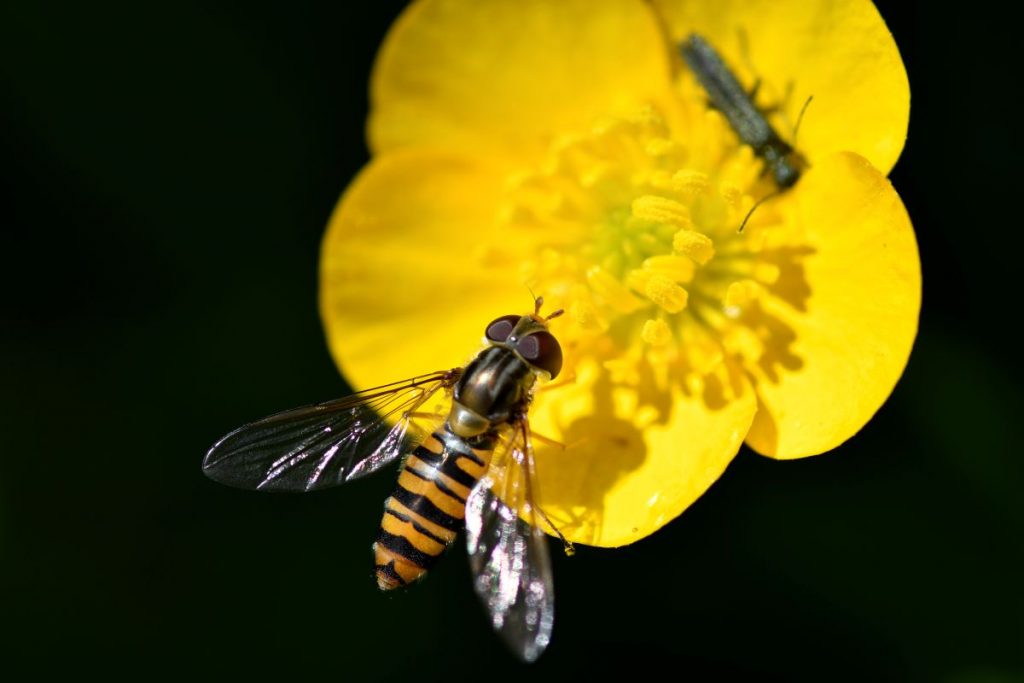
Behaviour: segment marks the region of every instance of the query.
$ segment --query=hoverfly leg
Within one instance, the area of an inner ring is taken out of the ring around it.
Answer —
[[[523,455],[526,460],[526,465],[531,472],[535,472],[533,449],[532,443],[534,440],[564,449],[565,445],[559,442],[536,433],[530,428],[528,418],[524,415],[520,422],[524,443]],[[561,532],[544,511],[534,500],[535,495],[539,496],[536,491],[529,490],[532,483],[532,475],[527,478],[528,498],[531,502],[533,507],[544,521],[563,543],[563,549],[567,556],[575,555],[575,547]]]
[[[537,388],[536,393],[545,392],[552,389],[557,389],[576,382],[576,375],[574,371],[565,377],[557,381],[546,384]]]
[[[563,544],[563,549],[567,557],[572,557],[576,552],[574,544],[566,538],[539,505],[534,507],[549,527],[557,536]],[[537,437],[535,433],[533,437]]]
[[[551,438],[542,435],[534,431],[531,436],[534,440],[559,449],[564,451],[566,448],[566,444]]]
[[[415,411],[413,412],[407,412],[403,414],[403,418],[424,419],[431,419],[435,418],[442,417],[440,414],[432,412],[425,412]]]

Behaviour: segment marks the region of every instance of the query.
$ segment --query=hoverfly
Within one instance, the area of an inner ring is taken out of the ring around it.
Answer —
[[[544,299],[536,298],[534,314],[501,316],[485,327],[485,346],[467,366],[434,372],[359,392],[351,396],[272,415],[232,431],[213,445],[203,459],[204,474],[229,486],[264,491],[306,492],[336,486],[363,477],[405,455],[394,493],[388,498],[374,547],[376,581],[381,590],[398,589],[422,577],[465,525],[468,552],[475,591],[483,601],[495,629],[520,658],[533,662],[548,645],[553,625],[554,593],[547,542],[536,517],[545,515],[535,503],[534,456],[527,413],[538,381],[555,378],[562,368],[562,348],[547,326],[562,310],[543,318],[539,314]],[[450,396],[448,414],[421,412],[434,397]]]

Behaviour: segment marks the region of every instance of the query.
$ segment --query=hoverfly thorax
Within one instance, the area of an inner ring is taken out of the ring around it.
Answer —
[[[468,365],[459,381],[455,384],[449,422],[455,433],[464,438],[484,436],[493,426],[509,422],[526,402],[538,378],[552,379],[560,372],[562,364],[562,351],[557,339],[548,331],[546,320],[536,315],[506,315],[492,321],[485,329],[485,339],[489,346]]]

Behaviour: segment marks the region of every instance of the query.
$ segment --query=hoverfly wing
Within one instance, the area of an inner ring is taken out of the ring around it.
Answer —
[[[204,474],[215,480],[234,487],[268,491],[306,492],[339,485],[349,480],[367,475],[397,458],[413,442],[423,437],[422,430],[416,428],[410,415],[426,403],[439,389],[451,387],[457,379],[460,369],[424,375],[360,392],[348,397],[278,413],[241,427],[222,438],[210,448],[203,461]]]
[[[487,609],[493,626],[515,653],[528,662],[535,661],[549,644],[554,620],[554,592],[548,544],[544,533],[536,522],[537,510],[533,498],[533,454],[526,420],[514,425],[514,431],[502,453],[496,453],[488,472],[473,488],[466,503],[467,547],[475,590]]]

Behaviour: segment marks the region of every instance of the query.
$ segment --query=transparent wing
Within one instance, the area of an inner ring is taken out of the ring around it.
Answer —
[[[460,369],[432,373],[357,393],[344,398],[279,413],[244,426],[228,434],[211,447],[203,461],[203,472],[214,480],[235,487],[258,490],[304,492],[335,486],[370,473],[392,461],[413,443],[425,436],[424,429],[418,428],[410,415],[426,403],[439,389],[452,387],[461,373]]]
[[[525,661],[531,662],[538,658],[549,643],[554,621],[554,593],[547,539],[537,522],[537,509],[534,502],[534,461],[528,423],[525,418],[516,423],[505,447],[496,452],[488,471],[472,490],[466,504],[466,522],[468,551],[475,590],[484,603],[495,629],[512,649]]]

